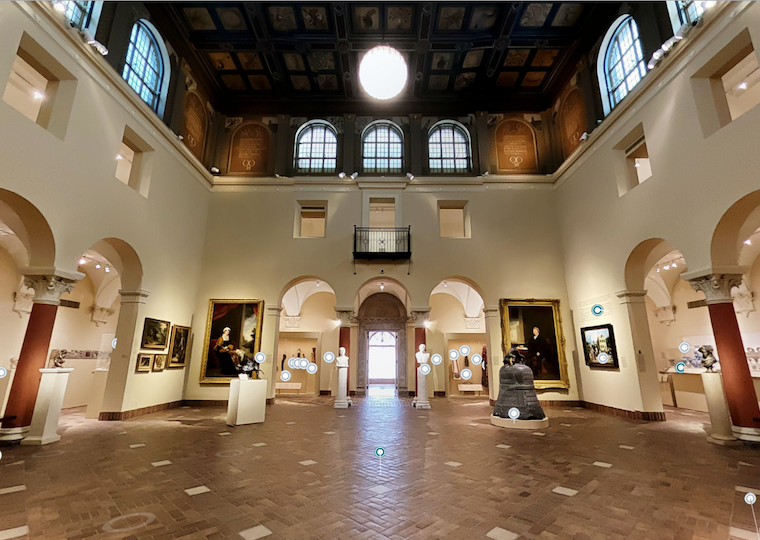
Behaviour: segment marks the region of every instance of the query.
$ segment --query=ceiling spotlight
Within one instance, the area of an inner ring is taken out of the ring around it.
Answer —
[[[62,2],[54,2],[54,9],[59,12],[61,13],[65,13],[66,9],[66,5]]]
[[[443,287],[446,288],[448,287],[447,281],[446,283],[444,280],[443,285]]]
[[[746,245],[751,245],[751,239],[750,240],[749,238],[744,241],[745,246]]]
[[[321,284],[321,282],[319,281],[316,282],[316,287],[319,287]]]
[[[213,166],[209,169],[212,174],[216,175],[220,174],[220,170],[218,167],[214,166]]]
[[[338,175],[341,179],[346,177],[346,173],[344,172],[340,172]]]
[[[380,289],[383,290],[384,290],[385,285],[382,283],[380,285]]]
[[[671,267],[673,268],[676,268],[677,266],[676,261],[674,261],[671,263]]]
[[[34,90],[32,94],[33,94],[33,98],[36,100],[41,100],[45,97],[43,93],[39,91],[35,90]]]
[[[121,154],[117,154],[116,159],[117,160],[123,160],[123,156]]]
[[[406,176],[410,179],[408,180],[413,180],[415,178],[413,174],[411,173],[407,173]]]
[[[738,86],[737,84],[737,89],[741,90],[745,90],[748,88],[748,84],[746,81],[742,81]]]
[[[79,259],[78,263],[80,266],[85,264],[86,262],[85,258],[83,257]]]
[[[110,267],[108,266],[105,267],[105,272],[108,273],[110,272]]]
[[[101,267],[101,266],[98,262],[95,266],[96,269],[100,269]]]
[[[661,271],[659,266],[657,266],[656,272],[659,273],[661,272],[659,271]]]
[[[588,134],[589,133],[585,132],[579,137],[579,140],[584,141],[586,141],[588,138]]]
[[[108,49],[102,44],[93,38],[88,40],[87,39],[87,43],[93,47],[99,53],[104,56],[108,55]]]
[[[665,271],[666,270],[670,269],[670,265],[668,264],[667,263],[664,267]]]
[[[385,100],[395,97],[403,90],[406,85],[408,74],[408,68],[403,56],[395,49],[387,45],[380,45],[372,49],[362,58],[359,68],[359,80],[362,87],[371,97],[381,100]]]
[[[355,172],[349,177],[353,180],[355,180],[359,175],[359,173],[357,172]]]

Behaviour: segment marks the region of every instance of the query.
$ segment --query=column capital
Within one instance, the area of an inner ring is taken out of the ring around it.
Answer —
[[[688,280],[690,284],[695,291],[700,291],[704,293],[708,304],[729,303],[733,303],[733,299],[731,295],[731,288],[740,286],[742,282],[742,274],[712,274]]]
[[[641,304],[645,303],[645,298],[647,294],[647,290],[623,290],[617,292],[616,295],[618,297],[621,304]]]
[[[500,308],[491,306],[492,307],[484,307],[483,310],[484,314],[486,318],[499,317],[499,309]]]
[[[266,310],[269,316],[277,317],[279,318],[280,317],[283,310],[284,309],[280,306],[267,306]]]
[[[424,308],[412,308],[410,318],[415,328],[424,327],[426,322],[428,321],[431,309],[429,306]]]
[[[76,284],[75,280],[54,275],[24,275],[24,285],[34,290],[33,304],[60,305],[60,301],[61,295],[72,291]]]
[[[339,319],[341,327],[350,327],[354,313],[354,307],[336,307],[334,308],[337,318]]]
[[[121,299],[121,304],[144,304],[150,293],[144,290],[139,289],[130,291],[126,290],[120,290],[119,292]]]

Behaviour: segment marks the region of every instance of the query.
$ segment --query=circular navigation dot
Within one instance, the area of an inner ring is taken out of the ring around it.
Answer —
[[[307,369],[307,368],[310,363],[307,358],[301,358],[299,361],[299,368],[302,369]]]
[[[113,349],[115,349],[117,345],[117,338],[114,338],[111,343]]]
[[[4,367],[0,367],[0,379],[6,377],[7,373],[7,369]]]
[[[335,359],[335,357],[334,353],[327,351],[329,352],[324,353],[323,358],[324,361],[328,363],[332,363]]]
[[[603,306],[599,304],[594,304],[596,305],[592,306],[591,311],[594,316],[601,316],[604,312],[604,308]]]
[[[601,364],[605,364],[609,362],[610,358],[608,354],[606,353],[600,353],[597,357],[597,361]]]
[[[520,410],[515,407],[513,407],[509,409],[508,414],[509,418],[516,420],[520,415]]]
[[[285,370],[280,373],[280,379],[285,382],[289,381],[290,380],[292,375],[291,374],[288,370]]]
[[[385,455],[385,451],[383,447],[377,447],[375,450],[375,455],[378,457],[382,457]]]
[[[680,362],[676,364],[675,368],[676,372],[680,373],[684,373],[686,368],[686,366],[685,362]]]
[[[684,341],[679,344],[678,348],[680,352],[685,354],[689,352],[691,348],[690,344],[688,342]]]
[[[265,353],[261,352],[259,352],[254,355],[254,360],[258,363],[260,364],[266,361],[266,357]]]
[[[437,354],[432,355],[431,359],[431,363],[435,364],[433,365],[437,365],[441,364],[442,360],[442,356],[441,355],[436,353]]]
[[[313,363],[309,363],[306,369],[309,374],[313,374],[317,373],[318,369],[318,368],[317,364]]]
[[[449,351],[449,357],[451,360],[455,360],[459,358],[459,352],[455,349],[453,349]]]
[[[156,518],[155,514],[145,512],[129,514],[117,517],[109,521],[103,525],[102,530],[111,533],[118,533],[132,531],[147,526],[157,519]],[[133,526],[118,528],[113,526],[116,522],[126,519],[133,518],[137,517],[141,518],[141,523]]]
[[[426,364],[422,364],[419,369],[421,374],[426,375],[430,373],[431,372],[431,368],[430,365]]]
[[[215,454],[217,455],[215,456],[224,458],[235,457],[243,454],[243,451],[239,450],[229,450],[227,451],[222,451]]]
[[[482,360],[482,356],[481,355],[476,353],[477,354],[472,355],[471,359],[470,360],[472,364],[477,365],[481,364]]]
[[[291,357],[292,358],[288,358],[287,362],[287,366],[292,369],[293,367],[293,358]]]
[[[469,380],[472,376],[472,373],[470,369],[466,368],[461,371],[461,378],[465,380]]]
[[[469,355],[471,351],[470,347],[466,345],[462,345],[459,349],[459,353],[463,356],[465,356]]]
[[[0,461],[2,458],[2,453],[0,450]]]
[[[757,497],[754,493],[750,492],[744,496],[744,500],[746,504],[753,505],[757,501]]]

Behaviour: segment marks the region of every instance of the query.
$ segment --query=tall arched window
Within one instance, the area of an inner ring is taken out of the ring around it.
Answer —
[[[403,173],[403,140],[400,128],[388,122],[372,123],[365,131],[363,138],[362,153],[363,171],[370,173]]]
[[[667,2],[669,12],[674,28],[674,32],[677,32],[683,24],[693,24],[705,11],[704,2],[700,1],[690,1],[678,0]]]
[[[81,30],[85,28],[89,25],[91,15],[94,3],[93,1],[69,0],[56,2],[55,8],[65,14],[67,18],[77,29]]]
[[[335,172],[337,165],[337,153],[338,149],[337,136],[333,127],[326,122],[316,121],[302,126],[296,137],[296,148],[295,167],[298,173],[322,173]]]
[[[164,62],[156,37],[151,29],[142,21],[137,21],[132,28],[126,60],[123,71],[123,77],[128,83],[149,106],[158,112],[164,76]]]
[[[609,113],[641,80],[646,74],[646,68],[637,25],[634,19],[629,15],[622,15],[609,29],[602,43],[603,61],[597,63],[598,73],[605,114]]]
[[[451,122],[438,123],[430,130],[428,148],[429,167],[431,173],[449,173],[468,172],[470,168],[470,150],[469,137],[463,128]]]

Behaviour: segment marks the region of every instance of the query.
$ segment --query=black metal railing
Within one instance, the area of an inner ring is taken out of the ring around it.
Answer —
[[[355,227],[354,242],[354,259],[398,259],[407,260],[411,258],[411,244],[410,227],[383,228],[371,227]]]

